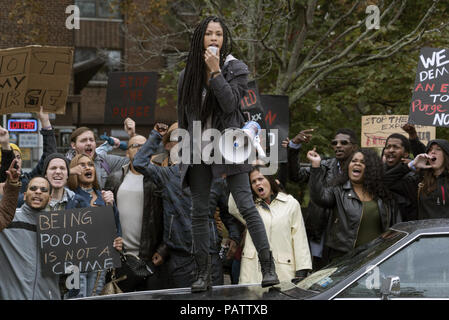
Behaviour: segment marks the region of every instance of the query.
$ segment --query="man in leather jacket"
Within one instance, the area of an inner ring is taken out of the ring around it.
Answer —
[[[117,283],[124,292],[129,292],[137,290],[155,290],[164,288],[165,267],[163,263],[168,258],[168,248],[162,241],[163,223],[162,200],[161,195],[152,181],[135,170],[132,163],[135,155],[140,149],[147,139],[139,134],[130,138],[126,155],[131,160],[120,169],[112,173],[105,182],[105,190],[111,190],[114,194],[120,215],[125,252],[134,254],[147,263],[155,274],[145,279],[137,279],[124,269],[117,269],[117,278],[121,277],[122,273],[127,273],[127,279]]]

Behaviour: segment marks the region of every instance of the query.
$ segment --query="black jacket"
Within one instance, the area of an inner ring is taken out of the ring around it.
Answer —
[[[354,248],[357,239],[359,226],[360,226],[363,204],[354,191],[349,180],[344,184],[336,186],[325,187],[322,182],[324,179],[325,171],[320,168],[311,168],[309,183],[311,197],[315,203],[323,207],[330,208],[334,208],[329,220],[326,235],[326,245],[331,248],[339,251],[348,252]],[[399,220],[398,209],[393,201],[386,202],[377,198],[377,203],[383,229],[385,231]]]
[[[418,187],[416,180],[415,173],[410,171],[407,165],[403,163],[399,163],[398,165],[390,168],[386,167],[383,181],[385,185],[391,192],[398,206],[401,216],[402,221],[418,220],[418,199],[417,195]]]
[[[244,117],[240,109],[240,100],[246,93],[248,88],[247,83],[247,76],[249,73],[248,67],[240,60],[234,59],[225,64],[222,69],[221,74],[210,80],[208,89],[215,96],[214,103],[208,108],[212,108],[212,127],[222,132],[228,128],[241,128],[245,121]],[[229,176],[235,174],[249,172],[252,166],[248,164],[212,164],[212,170],[214,177],[220,177],[223,173]],[[178,123],[180,128],[187,130],[190,136],[193,137],[193,121],[197,121],[194,114],[189,112],[186,107],[178,104]],[[181,163],[180,167],[181,173],[181,183],[183,188],[188,186],[185,178],[190,165]],[[178,85],[178,97],[181,97],[181,90],[184,77],[184,70],[180,73]],[[190,164],[193,163],[193,140],[191,137],[190,142]]]
[[[147,261],[151,261],[152,257],[156,251],[165,259],[168,257],[167,246],[162,242],[163,228],[163,216],[162,199],[160,191],[156,190],[156,186],[154,184],[148,177],[144,176],[143,182],[144,202],[144,207],[143,211],[139,253],[139,257]],[[118,200],[117,195],[118,190],[130,168],[129,169],[129,163],[122,167],[122,170],[115,171],[107,178],[105,185],[105,190],[111,190],[114,194],[114,199]]]
[[[449,173],[443,173],[437,177],[437,186],[434,191],[427,195],[421,190],[419,191],[418,210],[418,220],[426,219],[430,219],[449,218]]]

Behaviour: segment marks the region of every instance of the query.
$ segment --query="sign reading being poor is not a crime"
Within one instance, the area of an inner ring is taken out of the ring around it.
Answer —
[[[409,114],[409,122],[416,124],[446,127],[449,127],[449,51],[445,49],[440,49],[425,47],[421,49],[418,61],[418,65],[412,99]]]
[[[113,246],[113,241],[117,236],[113,210],[111,206],[101,207],[77,208],[58,211],[43,211],[38,214],[38,242],[41,253],[41,258],[43,270],[46,274],[60,274],[67,273],[67,269],[72,265],[77,266],[80,272],[87,272],[106,269],[121,266],[120,255]]]

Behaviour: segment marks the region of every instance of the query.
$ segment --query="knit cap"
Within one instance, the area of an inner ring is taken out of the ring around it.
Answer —
[[[68,175],[70,174],[69,167],[70,167],[68,159],[62,154],[58,153],[52,153],[45,158],[44,162],[43,171],[43,175],[45,175],[49,164],[51,160],[59,158],[64,160],[66,164]]]

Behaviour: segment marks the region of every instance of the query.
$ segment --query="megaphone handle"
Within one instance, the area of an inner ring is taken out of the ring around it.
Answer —
[[[256,141],[254,141],[254,146],[255,146],[257,151],[260,158],[266,158],[266,155],[260,144]]]

